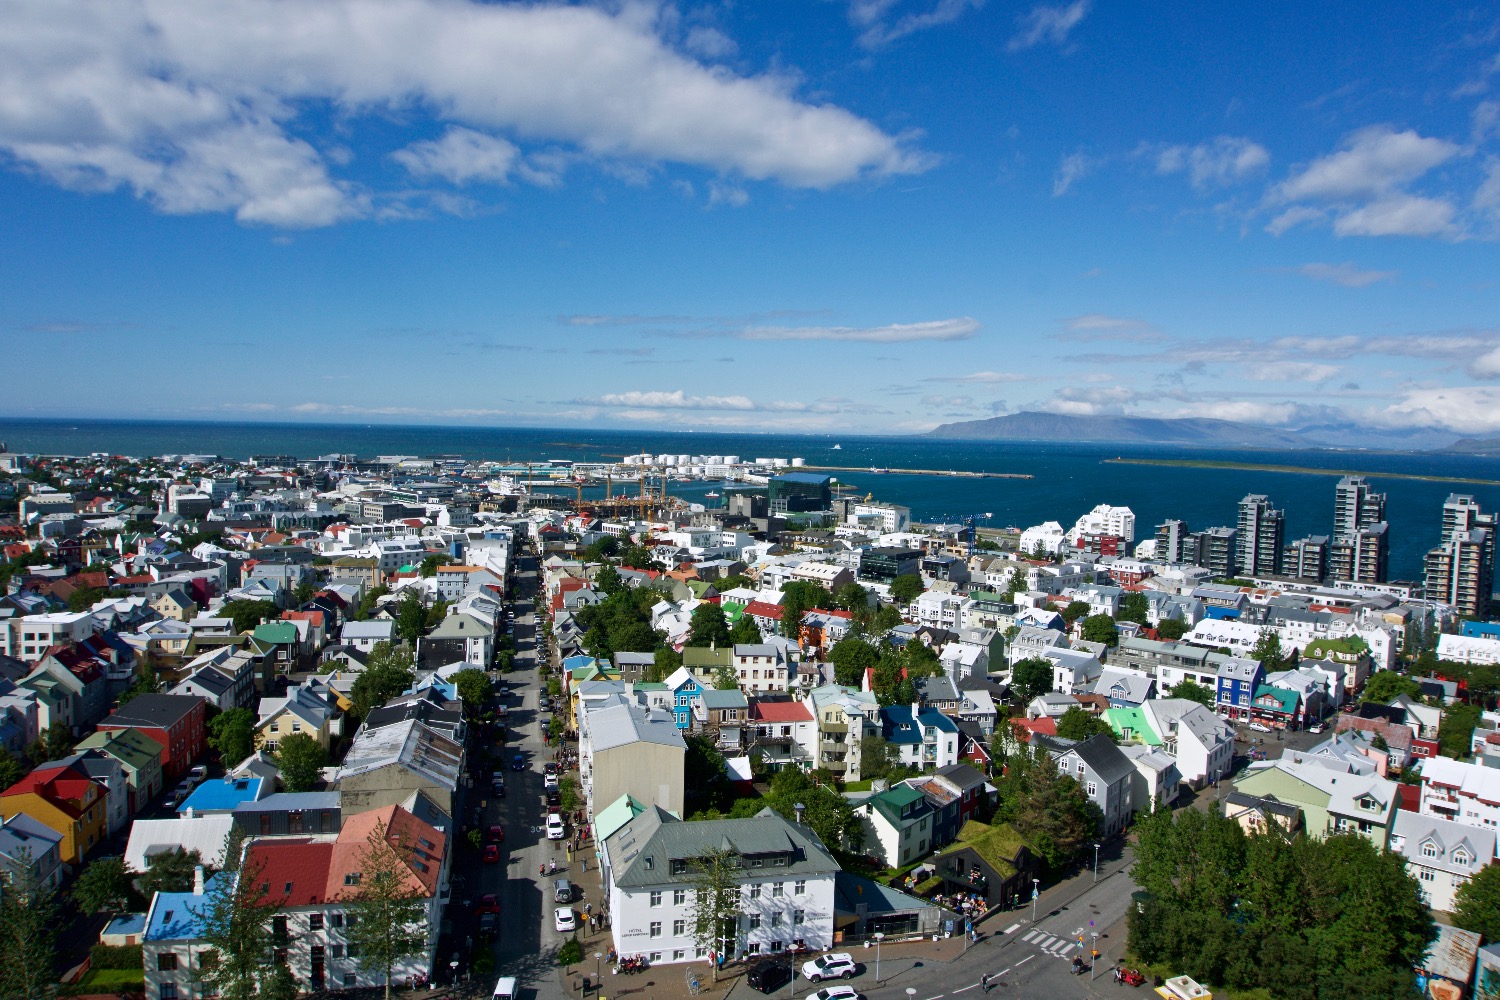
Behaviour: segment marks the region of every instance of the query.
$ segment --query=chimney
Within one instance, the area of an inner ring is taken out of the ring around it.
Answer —
[[[203,865],[195,866],[193,891],[195,895],[200,896],[204,895],[205,891],[205,870]]]
[[[796,815],[796,821],[799,826],[803,825],[803,819],[806,807],[801,801],[794,804],[794,811]]]

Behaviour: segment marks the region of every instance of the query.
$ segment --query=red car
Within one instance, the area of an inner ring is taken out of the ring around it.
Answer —
[[[491,825],[488,829],[488,841],[493,844],[498,844],[504,842],[504,833],[502,825]]]
[[[484,863],[498,863],[500,860],[500,852],[498,846],[494,844],[489,844],[484,847],[483,856]]]
[[[480,914],[498,914],[500,911],[500,906],[498,902],[498,897],[494,894],[484,894],[476,908],[476,912]]]
[[[1145,982],[1145,976],[1137,970],[1131,969],[1117,970],[1115,972],[1115,977],[1116,981],[1136,988]]]

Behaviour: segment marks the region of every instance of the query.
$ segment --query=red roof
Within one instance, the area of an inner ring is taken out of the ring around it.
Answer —
[[[834,610],[818,608],[813,608],[807,614],[813,614],[852,620],[853,616],[852,612],[845,610]]]
[[[86,773],[71,766],[45,765],[38,768],[4,791],[0,795],[15,795],[33,792],[46,799],[63,811],[76,816],[83,811],[82,806],[88,797],[91,789],[98,790],[98,786]]]
[[[752,601],[744,608],[743,613],[752,616],[780,620],[783,611],[780,606],[759,601]]]
[[[257,842],[251,847],[248,869],[260,868],[259,886],[253,887],[256,894],[262,894],[279,906],[308,906],[327,902],[326,890],[334,845],[330,842],[290,841],[276,840]]]
[[[323,627],[323,611],[287,611],[282,614],[281,619],[287,621],[306,621],[315,627]]]
[[[756,700],[751,703],[749,717],[752,722],[779,723],[809,722],[814,718],[804,702],[791,700],[764,701]]]

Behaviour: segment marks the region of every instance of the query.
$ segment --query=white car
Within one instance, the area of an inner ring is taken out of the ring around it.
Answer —
[[[557,774],[553,773],[544,774],[544,789],[551,789],[558,788],[559,784],[559,780]]]
[[[549,840],[562,840],[565,836],[565,824],[561,815],[555,812],[548,815],[546,822],[546,835]]]
[[[558,932],[567,933],[576,931],[577,927],[576,915],[570,907],[561,907],[554,910],[554,920],[555,928]]]
[[[1317,735],[1323,733],[1325,726],[1321,723],[1317,723],[1308,727],[1307,731],[1311,734]]]
[[[809,995],[806,1000],[859,1000],[860,994],[853,987],[846,985],[833,985],[819,990]]]
[[[1273,731],[1270,726],[1259,722],[1250,722],[1247,727],[1253,731],[1265,733],[1269,733]]]
[[[828,979],[839,978],[848,979],[857,972],[857,964],[850,953],[831,953],[804,963],[802,973],[806,978],[815,983]]]

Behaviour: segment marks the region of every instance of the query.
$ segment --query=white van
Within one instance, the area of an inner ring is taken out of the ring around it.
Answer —
[[[501,977],[497,982],[491,1000],[516,1000],[517,995],[517,981],[515,977]]]

